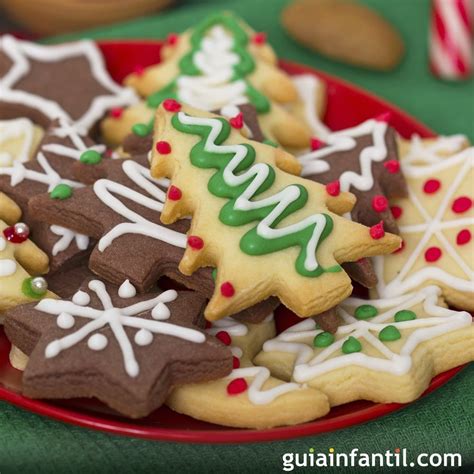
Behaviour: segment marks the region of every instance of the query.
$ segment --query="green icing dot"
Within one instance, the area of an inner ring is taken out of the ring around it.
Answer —
[[[321,348],[327,347],[333,343],[335,339],[334,335],[328,332],[323,332],[317,335],[316,335],[313,341],[313,345],[316,347]]]
[[[265,144],[273,147],[278,148],[279,145],[275,142],[269,139],[264,139],[263,142]]]
[[[410,310],[399,310],[394,316],[394,320],[395,322],[399,322],[408,321],[416,319],[416,313]]]
[[[362,347],[361,343],[357,339],[352,336],[351,336],[343,343],[342,348],[342,352],[345,354],[349,354],[362,351]]]
[[[39,292],[35,291],[31,284],[33,277],[31,277],[23,280],[22,285],[22,293],[29,298],[40,299],[43,297],[46,292],[47,291]]]
[[[53,199],[58,199],[63,200],[67,199],[71,197],[73,193],[73,191],[72,187],[66,184],[58,184],[50,193],[50,197]]]
[[[213,268],[212,272],[211,273],[213,280],[216,281],[217,277],[217,268]]]
[[[379,335],[379,339],[382,341],[394,341],[400,339],[401,337],[400,331],[394,326],[393,325],[389,325],[380,331]]]
[[[367,319],[375,317],[378,313],[377,309],[373,306],[368,304],[364,304],[357,307],[355,311],[355,317],[358,319]]]
[[[102,160],[102,157],[100,153],[96,151],[91,149],[92,150],[87,150],[81,154],[80,159],[81,162],[86,164],[93,165],[99,164]]]
[[[133,133],[139,136],[143,137],[149,134],[149,127],[145,124],[141,123],[136,123],[138,124],[133,125],[132,130]]]

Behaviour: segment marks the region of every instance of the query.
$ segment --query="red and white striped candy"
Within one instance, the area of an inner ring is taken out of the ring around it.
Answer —
[[[471,0],[432,0],[432,12],[430,34],[430,65],[433,72],[437,77],[448,79],[460,79],[468,77],[472,73],[473,49],[472,41],[473,27],[473,13]]]

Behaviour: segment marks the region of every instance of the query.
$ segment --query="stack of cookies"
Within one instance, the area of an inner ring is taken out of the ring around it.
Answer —
[[[418,398],[436,374],[474,359],[474,328],[469,311],[474,310],[474,189],[474,150],[463,136],[403,140],[390,125],[386,114],[334,133],[323,124],[325,85],[313,75],[289,76],[277,67],[277,58],[265,38],[230,13],[211,16],[180,35],[169,35],[162,51],[162,63],[129,74],[124,87],[112,82],[96,44],[85,41],[55,46],[40,46],[4,36],[0,41],[0,312],[6,335],[12,343],[11,364],[23,373],[22,391],[27,397],[55,399],[95,397],[128,418],[144,417],[162,405],[201,420],[233,427],[262,428],[303,423],[328,414],[332,406],[360,399],[382,402],[407,402]],[[302,320],[277,336],[273,312],[282,303]],[[367,289],[368,299],[351,297],[354,285]]]

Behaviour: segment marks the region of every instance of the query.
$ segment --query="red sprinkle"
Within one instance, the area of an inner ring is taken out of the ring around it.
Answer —
[[[3,232],[4,235],[7,240],[8,241],[15,244],[19,244],[25,242],[28,238],[28,233],[24,234],[25,235],[20,235],[15,232],[15,226],[11,226],[4,229]]]
[[[220,331],[216,334],[216,338],[220,340],[221,342],[227,346],[229,346],[230,345],[232,341],[231,337],[228,332],[224,331]]]
[[[438,191],[441,186],[441,182],[437,179],[429,179],[424,183],[423,187],[423,191],[428,194],[432,194]]]
[[[239,358],[238,358],[235,356],[233,356],[233,361],[232,359],[233,365],[233,369],[238,369],[240,366],[240,362]]]
[[[391,119],[392,115],[390,111],[387,111],[380,114],[373,118],[377,121],[380,122],[382,122],[389,123]]]
[[[425,260],[428,262],[436,262],[442,256],[442,252],[440,248],[438,247],[429,247],[425,252]]]
[[[157,152],[161,154],[167,154],[171,153],[171,147],[168,141],[157,141],[155,147]]]
[[[241,112],[236,115],[236,116],[229,119],[229,122],[232,127],[237,129],[241,129],[242,128],[244,123],[243,119],[243,115]]]
[[[313,137],[312,137],[310,141],[310,147],[312,151],[315,151],[321,148],[325,145],[325,143],[317,138]]]
[[[177,187],[173,185],[171,185],[168,191],[168,198],[173,201],[177,201],[181,199],[182,195],[182,194],[181,190]]]
[[[382,212],[388,209],[388,201],[386,197],[382,195],[377,195],[373,197],[372,201],[372,205],[373,209],[377,212]]]
[[[179,35],[175,33],[171,33],[167,36],[166,40],[166,44],[169,45],[174,46],[178,42],[179,36]]]
[[[180,111],[182,106],[179,102],[174,99],[169,98],[164,100],[162,104],[163,104],[164,109],[171,112],[176,112]]]
[[[246,380],[243,378],[237,378],[233,380],[227,385],[227,393],[230,395],[237,395],[247,390],[248,386]]]
[[[140,65],[136,65],[134,68],[134,74],[135,74],[139,76],[143,75],[144,71],[144,67]]]
[[[259,45],[265,44],[267,39],[267,34],[264,32],[258,32],[253,36],[252,41],[254,44]]]
[[[466,196],[462,196],[455,199],[452,205],[452,208],[453,212],[458,213],[463,213],[469,210],[472,206],[472,199]]]
[[[227,297],[231,297],[235,294],[235,290],[233,286],[230,282],[225,282],[221,285],[220,289],[222,296]]]
[[[370,226],[369,232],[371,237],[375,240],[377,240],[383,237],[384,237],[385,233],[384,228],[383,221],[380,221],[379,223],[371,227]]]
[[[197,236],[191,235],[189,235],[187,240],[188,244],[191,248],[196,250],[200,250],[204,247],[204,243],[203,239]]]
[[[472,236],[470,231],[467,229],[462,229],[457,235],[456,239],[456,243],[459,245],[464,245],[470,242]]]
[[[112,108],[110,111],[110,116],[115,119],[119,119],[122,116],[123,112],[123,108],[118,107],[116,108]]]
[[[403,212],[403,210],[401,207],[397,206],[392,206],[390,209],[392,214],[395,219],[399,219],[401,216]]]
[[[330,183],[326,184],[326,190],[329,195],[334,196],[338,196],[340,193],[340,184],[339,180],[337,180]]]
[[[400,170],[400,164],[398,160],[393,159],[387,161],[383,164],[385,168],[386,168],[388,172],[394,174],[399,172]]]
[[[392,252],[394,254],[396,254],[402,251],[405,247],[405,242],[406,241],[402,240],[399,248]]]

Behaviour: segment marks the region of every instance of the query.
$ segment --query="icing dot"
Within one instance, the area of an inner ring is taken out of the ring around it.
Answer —
[[[373,197],[372,201],[372,205],[373,209],[377,212],[381,212],[385,211],[388,207],[388,201],[386,197],[382,195],[377,195]]]
[[[247,390],[248,386],[246,380],[243,378],[237,378],[233,380],[227,385],[227,393],[230,395],[237,395]]]
[[[168,190],[168,198],[173,201],[177,201],[181,199],[182,195],[182,194],[181,190],[177,187],[173,185],[171,185]]]
[[[180,108],[182,107],[180,103],[174,99],[168,98],[163,101],[163,108],[168,111],[173,112],[177,112],[182,109]]]
[[[456,237],[456,243],[459,245],[464,245],[470,242],[472,236],[470,231],[468,229],[464,229],[460,231],[459,232]]]
[[[131,298],[135,296],[136,295],[136,291],[135,287],[131,284],[129,280],[127,278],[121,285],[118,290],[118,296],[122,298]]]
[[[334,335],[328,332],[323,332],[317,335],[316,335],[313,341],[314,348],[315,347],[322,348],[327,347],[333,343],[335,339]]]
[[[410,310],[401,310],[397,312],[396,312],[394,316],[394,321],[397,322],[402,322],[416,319],[416,313]]]
[[[403,212],[403,210],[401,207],[397,206],[393,206],[391,207],[390,208],[391,212],[394,218],[395,219],[399,219],[401,216]]]
[[[438,191],[441,186],[441,182],[437,179],[429,179],[424,183],[423,187],[423,191],[428,194],[432,194]]]
[[[385,161],[383,165],[389,173],[394,174],[399,172],[400,170],[400,164],[398,160],[392,159],[392,160]]]
[[[380,122],[389,123],[391,119],[392,115],[390,111],[386,111],[374,117],[374,119],[378,122]]]
[[[141,65],[136,65],[133,70],[134,74],[138,75],[139,76],[143,75],[144,71],[144,67]]]
[[[132,132],[136,135],[143,137],[147,136],[149,133],[149,127],[145,124],[141,123],[137,123],[132,126]]]
[[[259,45],[265,44],[267,37],[266,33],[264,32],[257,32],[259,33],[255,33],[252,38],[252,43]]]
[[[463,213],[469,210],[472,206],[472,199],[466,196],[462,196],[455,199],[452,205],[452,208],[453,212],[458,213]]]
[[[140,329],[135,335],[134,340],[137,345],[142,346],[146,346],[152,343],[153,339],[153,334],[148,330],[144,329]]]
[[[345,354],[349,354],[357,352],[359,352],[362,350],[362,346],[359,340],[358,340],[352,336],[351,336],[343,343],[342,348],[342,352]]]
[[[102,161],[102,157],[100,153],[95,150],[86,150],[86,151],[82,153],[80,157],[80,161],[85,164],[94,165],[98,164]]]
[[[310,147],[312,151],[315,151],[321,148],[325,145],[325,143],[317,138],[313,137],[310,140]]]
[[[155,320],[164,320],[168,319],[171,315],[171,313],[169,309],[163,302],[159,302],[153,309],[151,315]]]
[[[1,251],[5,250],[7,243],[7,241],[2,237],[0,237],[0,251]]]
[[[87,342],[88,346],[91,350],[98,351],[105,349],[108,343],[107,337],[103,335],[104,334],[96,333],[89,338]]]
[[[73,327],[75,323],[74,317],[70,314],[63,312],[58,315],[58,316],[56,320],[57,326],[62,329],[69,329]]]
[[[357,319],[361,319],[363,320],[375,317],[378,313],[378,311],[376,307],[372,305],[368,304],[364,304],[357,307],[354,314]]]
[[[19,244],[24,242],[28,239],[29,235],[29,228],[26,224],[22,223],[18,223],[13,226],[8,227],[3,230],[3,235],[5,236],[6,240],[10,242],[15,244]],[[5,245],[6,247],[6,242]]]
[[[123,108],[117,107],[116,108],[112,108],[109,113],[112,118],[117,119],[121,118],[121,117],[123,114]]]
[[[424,256],[426,261],[432,263],[430,262],[435,262],[441,258],[442,254],[442,250],[438,247],[429,247],[425,252]]]
[[[58,184],[58,185],[54,187],[50,194],[51,199],[56,199],[63,200],[67,199],[71,197],[73,193],[73,188],[66,184]]]
[[[81,306],[85,306],[89,304],[90,302],[90,298],[89,294],[83,291],[79,290],[74,294],[72,298],[72,302],[76,304]]]
[[[402,240],[399,248],[393,251],[393,252],[391,253],[396,254],[402,251],[405,247],[405,242],[406,241]]]
[[[52,358],[58,355],[61,350],[61,345],[59,340],[55,340],[51,342],[50,342],[46,348],[45,351],[45,357],[48,358]]]
[[[220,340],[221,342],[227,346],[229,346],[230,345],[232,341],[231,337],[227,331],[220,331],[216,334],[216,338]]]
[[[330,183],[326,184],[326,190],[329,195],[334,196],[338,196],[340,193],[340,184],[339,180],[337,180]]]
[[[243,115],[240,111],[237,115],[229,119],[229,122],[232,127],[236,129],[240,129],[242,128],[244,123],[243,119]]]
[[[179,35],[175,33],[169,33],[166,39],[166,44],[172,46],[176,45],[178,41],[179,37]]]
[[[375,240],[377,240],[383,237],[384,237],[385,233],[383,225],[383,221],[380,221],[379,223],[371,227],[370,226],[369,232],[371,237]]]
[[[232,361],[233,365],[233,369],[238,369],[240,366],[240,361],[238,357],[234,356],[233,355]]]
[[[379,336],[378,336],[381,341],[393,341],[397,340],[401,338],[401,334],[399,330],[394,326],[393,325],[389,325],[384,328],[380,331]]]
[[[4,277],[13,275],[16,271],[17,269],[17,265],[15,261],[11,259],[0,259],[0,277]]]
[[[233,286],[230,282],[225,282],[221,285],[220,289],[222,296],[227,297],[231,297],[235,294],[235,290]]]
[[[171,147],[168,141],[157,141],[155,147],[156,151],[161,154],[167,154],[171,153]]]
[[[191,235],[189,235],[187,240],[188,244],[192,249],[196,250],[200,250],[204,247],[204,243],[203,239],[197,236]]]

